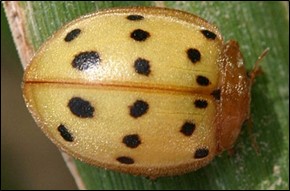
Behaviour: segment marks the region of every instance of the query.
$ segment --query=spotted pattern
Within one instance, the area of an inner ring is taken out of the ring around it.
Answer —
[[[75,68],[81,71],[87,70],[101,64],[101,59],[99,53],[95,51],[87,51],[77,54],[71,64]],[[91,104],[90,102],[78,97],[74,97],[69,100],[68,106],[71,112],[76,116],[82,118],[90,118],[94,117],[95,108]],[[149,109],[149,104],[145,101],[138,99],[129,107],[131,117],[138,118],[146,114]],[[141,75],[148,76],[151,72],[150,60],[142,58],[137,58],[134,63],[135,72]],[[142,142],[140,136],[137,134],[128,134],[123,137],[122,142],[127,148],[137,149]],[[133,40],[141,42],[146,41],[151,36],[150,32],[140,29],[136,29],[131,32],[130,36]],[[201,58],[201,52],[196,48],[190,48],[186,50],[187,58],[194,64],[200,62]],[[196,124],[187,120],[180,128],[180,132],[185,136],[190,137],[194,132],[196,128]],[[72,143],[75,139],[65,126],[62,124],[57,128],[64,140]],[[80,29],[74,29],[68,33],[64,39],[65,42],[69,42],[74,40],[80,35],[81,31]],[[204,147],[197,149],[194,153],[194,159],[200,159],[206,157],[209,153],[208,149]],[[201,75],[197,75],[196,80],[197,84],[201,86],[207,86],[211,84],[210,80],[205,76]],[[136,163],[133,158],[126,156],[120,156],[115,159],[122,164],[129,165]],[[208,101],[201,99],[194,100],[194,105],[196,108],[203,109],[208,106]],[[200,31],[206,39],[212,40],[216,40],[216,34],[208,30],[202,30]],[[132,21],[139,21],[144,20],[144,16],[132,14],[126,17],[127,20]],[[220,100],[220,89],[216,89],[211,94],[216,100]]]
[[[94,111],[95,111],[94,107],[90,104],[90,102],[83,99],[79,97],[75,97],[71,98],[68,104],[68,106],[71,112],[78,117],[83,118],[92,118],[94,115]]]
[[[196,108],[204,109],[205,108],[209,105],[208,104],[206,100],[198,99],[199,100],[195,100],[194,104]]]
[[[215,90],[210,94],[217,100],[220,100],[221,92],[221,90],[219,89]]]
[[[68,33],[64,39],[65,42],[69,42],[73,40],[77,37],[78,37],[81,32],[81,30],[77,28],[78,29],[75,29]]]
[[[128,18],[126,19],[133,21],[137,21],[142,20],[145,18],[143,16],[139,15],[130,15],[126,17]]]
[[[131,34],[131,38],[137,41],[144,41],[148,38],[150,37],[150,33],[148,33],[148,32],[141,29],[138,29],[134,30]]]
[[[140,138],[138,134],[133,134],[131,135],[127,135],[123,138],[123,142],[127,147],[134,148],[138,147],[141,143],[141,142]]]
[[[134,67],[136,72],[139,74],[147,76],[149,75],[151,71],[150,70],[150,65],[148,60],[142,58],[138,58],[134,63]]]
[[[208,30],[201,30],[201,32],[206,38],[211,40],[215,40],[216,36],[216,34]]]
[[[201,86],[206,86],[210,85],[210,81],[207,77],[200,75],[198,75],[196,79],[196,82]]]
[[[201,56],[200,52],[196,49],[193,49],[191,48],[187,50],[187,55],[189,59],[190,59],[193,64],[197,63],[199,60],[200,62]]]
[[[125,164],[129,165],[134,163],[134,160],[132,158],[125,156],[120,156],[122,157],[118,157],[117,160],[118,161],[123,164]]]
[[[130,109],[130,115],[135,118],[141,117],[142,115],[146,114],[149,108],[149,107],[148,103],[142,100],[137,100],[133,105],[129,107]]]
[[[195,151],[194,158],[199,159],[203,158],[207,156],[208,156],[209,152],[210,151],[206,148],[199,148]]]
[[[101,60],[99,54],[97,52],[93,51],[89,51],[85,52],[82,52],[75,56],[74,60],[72,62],[72,67],[77,69],[81,71],[90,69],[100,64]]]
[[[196,125],[194,123],[190,122],[185,122],[183,126],[181,128],[180,132],[184,134],[186,136],[191,136],[193,133],[196,127]]]
[[[59,125],[57,129],[60,133],[60,134],[63,138],[64,140],[68,142],[72,142],[74,141],[74,137],[72,135],[65,126],[61,124],[62,125]]]

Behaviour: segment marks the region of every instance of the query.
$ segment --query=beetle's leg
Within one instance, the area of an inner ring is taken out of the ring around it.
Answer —
[[[253,84],[254,80],[256,77],[257,76],[261,74],[262,74],[262,70],[260,66],[260,64],[264,57],[268,54],[269,50],[269,48],[266,48],[261,54],[258,58],[254,65],[253,69],[252,69],[248,75],[250,79],[250,83]]]

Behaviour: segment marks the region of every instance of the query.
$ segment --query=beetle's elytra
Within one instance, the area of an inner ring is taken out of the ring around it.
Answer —
[[[176,10],[151,7],[132,7],[106,10],[82,17],[66,25],[53,35],[38,51],[26,69],[23,82],[23,90],[26,103],[36,121],[46,135],[60,148],[75,157],[90,164],[133,174],[155,177],[180,174],[194,170],[206,165],[219,153],[232,147],[239,133],[243,122],[249,115],[251,81],[247,76],[238,44],[232,40],[224,44],[221,34],[215,26],[194,15]]]

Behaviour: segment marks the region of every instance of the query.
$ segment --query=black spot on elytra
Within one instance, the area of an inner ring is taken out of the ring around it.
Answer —
[[[78,37],[81,32],[81,30],[77,28],[78,29],[75,29],[69,32],[64,39],[66,42],[69,42],[73,40],[77,37]]]
[[[151,72],[150,69],[149,61],[145,59],[139,58],[134,62],[134,67],[136,72],[139,74],[146,75],[147,77],[150,73]]]
[[[180,131],[182,133],[186,136],[191,136],[193,133],[196,127],[194,123],[189,122],[185,122]]]
[[[215,90],[210,94],[217,100],[221,100],[220,99],[221,90],[219,89]]]
[[[60,134],[63,138],[65,140],[69,142],[73,142],[74,141],[74,137],[72,135],[65,126],[61,124],[62,125],[57,126],[59,127],[57,128],[60,133]]]
[[[216,36],[216,34],[210,31],[206,30],[201,30],[201,33],[208,39],[210,39],[215,40]]]
[[[194,158],[198,159],[206,157],[209,153],[209,150],[206,148],[200,148],[196,150],[194,156]]]
[[[206,108],[208,104],[206,100],[202,100],[198,99],[199,100],[195,100],[194,104],[196,108],[200,108],[201,109]]]
[[[199,85],[203,86],[207,86],[211,83],[210,82],[208,78],[204,76],[198,75],[196,79],[196,81]]]
[[[149,36],[150,38],[150,33],[148,33],[148,32],[141,29],[138,29],[134,30],[131,34],[131,38],[132,38],[137,41],[145,41]]]
[[[200,52],[196,49],[193,49],[191,48],[187,50],[187,55],[189,59],[190,59],[192,63],[196,63],[196,62],[200,61],[201,57],[201,56]]]
[[[149,107],[148,103],[142,100],[137,100],[133,105],[129,107],[130,109],[130,115],[135,118],[137,118],[143,115],[148,111]]]
[[[101,60],[99,55],[98,53],[94,51],[89,51],[91,52],[82,52],[75,56],[74,61],[73,59],[72,64],[73,68],[75,68],[82,71],[82,70],[86,70],[94,67],[100,64]]]
[[[133,21],[143,20],[145,18],[143,16],[139,15],[130,15],[126,17],[128,18],[126,19]]]
[[[140,137],[136,134],[131,134],[133,135],[127,135],[123,138],[123,142],[127,147],[134,148],[138,147],[141,143]]]
[[[134,160],[132,158],[124,156],[120,156],[122,157],[118,157],[117,160],[118,161],[121,163],[126,164],[133,164],[134,162]]]
[[[68,104],[68,106],[71,112],[75,115],[82,118],[92,118],[95,110],[93,106],[91,106],[90,102],[83,99],[79,97],[75,97],[71,98]]]

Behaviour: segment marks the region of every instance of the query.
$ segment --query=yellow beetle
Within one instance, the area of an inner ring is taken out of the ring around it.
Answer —
[[[221,34],[215,26],[194,15],[176,10],[152,7],[132,7],[111,9],[84,16],[66,25],[53,35],[38,51],[26,69],[23,82],[23,90],[26,103],[34,118],[43,131],[58,147],[75,157],[90,164],[133,174],[154,177],[182,174],[205,166],[220,152],[231,148],[239,134],[242,124],[249,116],[251,80],[247,75],[237,41],[231,41],[224,43]]]

